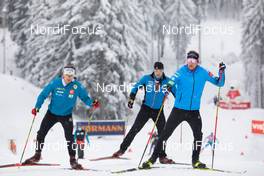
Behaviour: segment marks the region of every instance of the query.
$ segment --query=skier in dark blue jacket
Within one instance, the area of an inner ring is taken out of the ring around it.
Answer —
[[[143,163],[143,168],[150,168],[155,162],[163,148],[162,144],[168,139],[176,128],[181,122],[186,121],[190,126],[193,132],[194,139],[193,146],[192,160],[192,164],[194,168],[204,168],[207,166],[205,164],[199,161],[199,157],[201,148],[202,138],[202,123],[200,113],[199,111],[200,107],[200,102],[202,94],[206,81],[208,81],[213,84],[220,87],[224,86],[225,80],[225,71],[224,73],[226,67],[224,63],[219,63],[219,77],[215,77],[211,72],[209,72],[199,65],[199,55],[196,51],[191,51],[187,53],[187,64],[183,66],[174,74],[170,80],[167,85],[168,89],[176,85],[177,87],[176,97],[174,107],[171,112],[163,131],[161,134],[157,144],[151,157],[149,160]]]
[[[82,169],[82,166],[76,161],[75,154],[74,145],[73,128],[72,111],[76,103],[77,97],[78,97],[88,106],[95,108],[99,108],[99,102],[96,100],[93,101],[88,95],[88,93],[84,87],[74,78],[76,71],[75,67],[72,65],[68,65],[63,68],[63,73],[62,77],[57,77],[48,84],[41,92],[37,99],[36,106],[32,109],[32,113],[35,117],[45,100],[51,94],[51,98],[47,113],[46,114],[41,123],[40,128],[37,134],[37,138],[35,155],[24,162],[26,164],[30,164],[35,163],[39,161],[41,157],[41,152],[44,145],[44,140],[47,134],[52,127],[58,122],[62,125],[67,143],[68,151],[70,158],[70,164],[73,169]]]
[[[164,67],[161,62],[156,62],[154,65],[154,71],[152,74],[143,76],[133,87],[131,91],[130,96],[128,103],[128,107],[132,109],[137,92],[139,88],[144,88],[145,94],[143,102],[140,110],[132,127],[124,139],[121,145],[119,150],[113,154],[113,157],[119,157],[123,155],[132,142],[137,133],[143,128],[147,121],[151,118],[155,123],[160,108],[161,108],[163,99],[167,90],[165,86],[169,83],[169,78],[165,75],[163,71]],[[165,118],[163,110],[158,120],[157,125],[158,134],[160,134],[164,127],[165,123]],[[167,156],[164,150],[159,154],[160,163],[165,163],[172,162]],[[174,95],[176,92],[176,87],[171,85],[171,91]]]

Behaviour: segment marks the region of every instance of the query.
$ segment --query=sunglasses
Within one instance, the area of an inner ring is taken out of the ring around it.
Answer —
[[[187,61],[187,63],[192,64],[197,64],[198,62],[198,60],[193,58],[188,58]]]

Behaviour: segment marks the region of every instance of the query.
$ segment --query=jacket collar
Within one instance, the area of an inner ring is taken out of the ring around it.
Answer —
[[[163,74],[159,80],[160,81],[167,79],[166,78],[166,76],[164,72],[163,73]],[[150,76],[154,79],[156,79],[154,72],[152,72]]]
[[[69,83],[67,85],[63,78],[61,78],[62,82],[62,83],[64,87],[74,82],[76,80],[74,79]]]
[[[191,70],[189,69],[187,64],[183,67],[185,67],[186,72],[193,73],[197,72],[197,70],[198,70],[200,66],[198,64],[197,67],[193,70]]]

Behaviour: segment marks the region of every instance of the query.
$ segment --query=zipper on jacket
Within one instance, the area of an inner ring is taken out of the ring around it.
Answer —
[[[155,85],[156,87],[155,78],[154,80],[154,95],[151,107],[153,109],[154,104],[155,102],[156,94]]]
[[[179,99],[179,103],[180,102],[182,97],[182,92]]]
[[[194,73],[193,71],[193,82],[192,93],[191,98],[190,109],[191,111],[192,103],[193,95],[195,82]]]

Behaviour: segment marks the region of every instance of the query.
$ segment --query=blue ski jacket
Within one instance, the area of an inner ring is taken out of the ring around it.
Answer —
[[[60,116],[66,116],[72,114],[73,109],[76,103],[77,97],[79,97],[86,105],[91,106],[93,101],[89,96],[88,93],[81,83],[75,80],[74,80],[70,83],[64,86],[63,81],[61,77],[56,77],[55,79],[51,81],[48,85],[46,85],[39,95],[36,103],[35,108],[40,109],[46,98],[51,94],[51,100],[48,108],[51,113]]]
[[[206,81],[208,81],[213,84],[219,87],[220,87],[224,86],[225,80],[225,75],[224,71],[221,75],[219,71],[219,77],[215,77],[213,74],[202,67],[198,65],[193,71],[190,70],[187,65],[183,65],[171,78],[171,85],[176,85],[177,89],[175,103],[174,102],[174,107],[185,110],[199,110],[200,108],[200,104],[201,98]]]
[[[164,73],[163,76],[159,79],[157,79],[154,74],[154,73],[146,75],[145,75],[135,84],[131,90],[130,97],[133,99],[135,99],[135,97],[139,88],[144,88],[145,93],[143,101],[143,104],[153,109],[160,109],[164,97],[167,90],[166,86],[169,80],[170,80]],[[174,85],[171,90],[171,91],[174,96],[176,92],[176,88]]]

